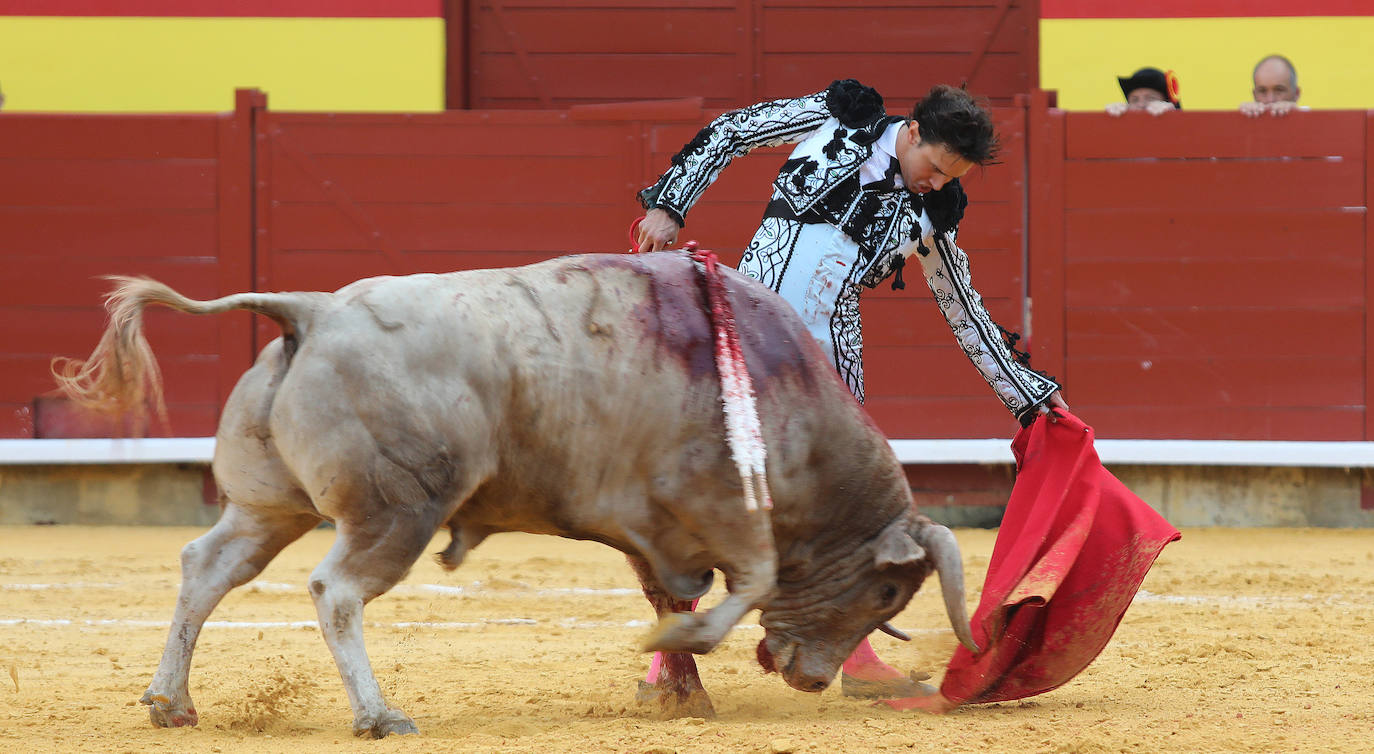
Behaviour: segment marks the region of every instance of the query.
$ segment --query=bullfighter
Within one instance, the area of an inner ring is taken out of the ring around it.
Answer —
[[[675,243],[689,211],[732,159],[760,147],[798,143],[776,178],[760,226],[743,254],[738,270],[777,291],[796,310],[856,399],[864,402],[860,294],[893,276],[893,289],[904,289],[903,268],[913,255],[959,345],[1008,410],[1025,425],[1052,407],[1066,407],[1055,380],[1030,368],[1028,355],[1014,348],[1018,337],[994,323],[972,283],[968,257],[955,240],[968,201],[959,179],[975,166],[991,164],[999,147],[990,114],[965,90],[945,85],[934,86],[906,117],[887,115],[879,92],[852,79],[835,81],[823,91],[798,98],[764,102],[722,114],[707,125],[676,154],[660,179],[637,195],[647,213],[638,230],[640,251],[657,251]],[[843,666],[842,689],[849,696],[909,696],[920,690],[900,672],[880,661],[865,638]],[[647,685],[658,682],[662,658],[656,654]]]

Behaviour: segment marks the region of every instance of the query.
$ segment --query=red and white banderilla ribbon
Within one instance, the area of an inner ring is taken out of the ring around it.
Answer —
[[[715,340],[714,356],[721,389],[727,442],[743,484],[746,510],[771,510],[772,506],[766,476],[766,447],[762,434],[752,382],[740,343],[735,319],[718,266],[718,256],[712,251],[698,249],[697,241],[687,241],[682,249],[703,266],[703,281]],[[630,227],[631,253],[638,253],[637,233],[640,217]]]

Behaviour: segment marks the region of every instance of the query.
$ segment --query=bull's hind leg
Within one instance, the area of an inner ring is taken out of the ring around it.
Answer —
[[[230,503],[210,531],[185,546],[181,553],[182,582],[169,635],[157,670],[141,701],[150,706],[150,720],[159,727],[176,727],[194,725],[198,722],[198,715],[188,691],[189,667],[197,639],[205,621],[220,601],[230,590],[251,580],[286,546],[318,523],[318,517],[297,511],[241,507]]]
[[[408,572],[437,531],[439,520],[434,510],[422,505],[414,509],[386,509],[373,516],[338,522],[337,540],[310,577],[309,590],[316,606],[322,632],[340,672],[354,714],[353,733],[360,737],[382,738],[390,734],[418,734],[415,723],[402,711],[387,705],[367,655],[363,634],[363,609],[366,604],[392,587]]]
[[[655,656],[656,674],[651,673],[651,678],[640,685],[636,699],[645,704],[657,704],[663,715],[670,718],[689,717],[713,718],[715,713],[712,703],[701,682],[693,654],[683,652],[665,652]],[[676,612],[685,612],[693,609],[694,602],[674,599],[659,583],[647,561],[635,556],[626,557],[639,579],[645,595],[660,618]]]

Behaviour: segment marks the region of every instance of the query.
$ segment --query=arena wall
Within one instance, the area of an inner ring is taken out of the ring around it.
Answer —
[[[1360,441],[1374,439],[1370,373],[1371,241],[1367,195],[1371,184],[1370,113],[1346,111],[1302,112],[1289,119],[1248,119],[1236,113],[1177,113],[1165,118],[1123,117],[1032,108],[1030,291],[1035,307],[1034,349],[1037,366],[1065,376],[1073,406],[1092,419],[1100,437],[1195,439]]]
[[[1374,526],[1374,496],[1369,469],[1275,467],[1112,465],[1108,468],[1173,524],[1180,527],[1369,527]],[[217,495],[206,464],[161,463],[157,464],[72,464],[0,465],[0,525],[153,525],[208,526],[218,519]],[[994,527],[999,524],[1015,478],[1011,465],[957,465],[911,466],[907,469],[916,505],[934,520],[954,526]]]
[[[3,316],[12,335],[0,349],[0,437],[100,436],[115,428],[87,425],[46,395],[50,357],[87,354],[102,326],[100,274],[150,274],[203,299],[241,290],[332,289],[361,276],[522,264],[566,253],[625,250],[627,222],[639,212],[633,196],[713,112],[695,100],[582,106],[552,111],[458,111],[429,114],[276,113],[261,95],[244,91],[234,113],[209,116],[8,115],[0,121],[0,208],[7,220]],[[996,319],[1029,335],[1036,366],[1064,378],[1072,404],[1109,438],[1363,441],[1371,438],[1369,343],[1369,117],[1365,112],[1312,112],[1256,122],[1233,113],[1180,113],[1161,119],[1063,113],[1042,98],[995,112],[1006,144],[1001,163],[969,176],[970,206],[960,241],[971,253],[976,282]],[[1015,427],[962,360],[919,279],[900,292],[885,285],[866,298],[870,409],[889,436],[898,439],[1007,437]],[[208,436],[229,388],[276,328],[238,313],[209,319],[153,311],[148,327],[165,369],[172,423],[153,434]],[[691,215],[684,234],[736,261],[753,228],[782,150],[765,150],[739,160]]]
[[[102,275],[150,275],[197,297],[212,297],[252,287],[252,111],[262,96],[243,91],[237,111],[218,115],[62,115],[6,113],[0,120],[0,238],[6,263],[0,266],[0,327],[6,334],[0,352],[0,437],[105,436],[121,429],[69,413],[61,403],[44,398],[54,385],[47,366],[53,357],[89,354],[104,327],[101,297],[110,287]],[[253,359],[249,315],[239,313],[209,321],[161,312],[148,312],[147,329],[158,350],[166,382],[172,432],[184,435],[212,435],[220,408],[237,378]]]
[[[12,335],[0,348],[0,435],[7,437],[106,435],[117,432],[48,398],[48,358],[88,353],[101,328],[100,274],[151,273],[200,298],[249,289],[332,288],[363,275],[518,264],[570,252],[624,250],[627,221],[639,212],[632,197],[715,110],[698,100],[589,105],[553,110],[383,114],[277,113],[256,92],[241,92],[233,113],[199,116],[6,115],[0,126],[0,211],[6,218],[3,316]],[[1310,112],[1256,122],[1232,113],[1179,113],[1160,119],[1063,113],[1042,93],[995,112],[1007,144],[1002,163],[970,176],[971,205],[960,242],[971,250],[976,281],[996,318],[1028,333],[1037,366],[1065,378],[1069,402],[1107,438],[1371,441],[1370,311],[1370,112]],[[871,411],[893,439],[1009,437],[1016,429],[958,353],[918,279],[901,292],[884,288],[867,297]],[[209,435],[229,387],[276,329],[242,314],[206,319],[153,312],[149,328],[168,380],[172,436]],[[741,159],[690,217],[686,233],[734,261],[751,232],[781,150]],[[1373,497],[1365,477],[1307,471],[1306,492],[1331,514],[1311,521],[1360,521]],[[998,485],[961,490],[952,482],[930,494],[955,495],[955,507],[994,508]],[[1140,472],[1158,480],[1182,474],[1167,494],[1218,476],[1201,460],[1195,471]],[[1259,470],[1254,490],[1296,485],[1266,481]]]

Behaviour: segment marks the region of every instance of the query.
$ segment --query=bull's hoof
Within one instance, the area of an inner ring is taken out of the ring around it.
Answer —
[[[704,689],[698,689],[688,692],[676,692],[663,689],[656,685],[640,681],[635,698],[638,704],[652,708],[656,715],[663,719],[697,718],[714,719],[717,715],[709,696]]]
[[[154,693],[150,688],[141,698],[139,702],[150,706],[149,715],[151,723],[157,727],[168,728],[194,726],[198,724],[198,713],[188,700],[183,704],[176,703],[166,695]]]
[[[643,645],[644,651],[670,652],[686,652],[694,654],[707,654],[718,644],[719,639],[705,633],[704,619],[697,613],[674,613],[661,618],[655,628],[647,637]]]
[[[663,695],[663,691],[656,685],[642,680],[638,682],[638,686],[635,697],[636,703],[642,704],[646,704],[658,702]]]
[[[887,679],[869,680],[842,673],[841,687],[843,696],[864,699],[880,699],[921,697],[937,693],[938,689],[928,684],[922,683],[911,678],[900,677]]]
[[[381,739],[391,734],[404,735],[416,735],[420,732],[414,722],[400,710],[394,709],[387,709],[383,714],[375,718],[367,717],[355,719],[353,726],[354,735],[361,738]]]

